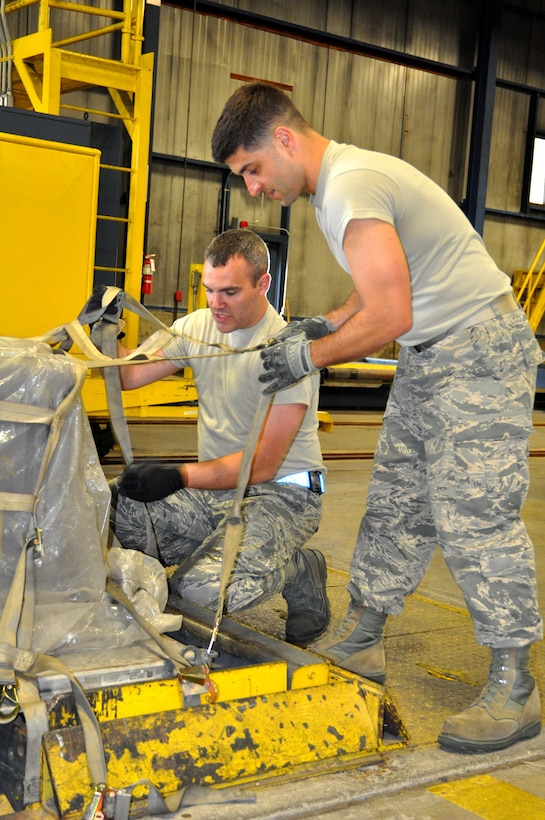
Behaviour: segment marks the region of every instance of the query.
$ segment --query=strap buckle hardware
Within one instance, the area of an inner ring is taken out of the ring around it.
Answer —
[[[18,697],[17,686],[11,683],[8,683],[0,685],[0,723],[8,723],[14,720],[20,710],[20,705]]]

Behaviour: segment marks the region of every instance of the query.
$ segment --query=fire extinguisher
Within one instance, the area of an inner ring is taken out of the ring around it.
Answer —
[[[153,276],[155,272],[155,254],[146,253],[144,255],[142,281],[142,287],[141,291],[142,295],[148,295],[152,294],[153,280]]]

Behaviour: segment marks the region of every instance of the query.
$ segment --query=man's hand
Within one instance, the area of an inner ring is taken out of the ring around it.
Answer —
[[[264,372],[259,376],[259,381],[267,385],[262,392],[270,394],[290,386],[316,370],[312,362],[310,351],[310,342],[303,333],[297,337],[293,337],[262,350],[260,354],[263,361]]]
[[[95,316],[109,322],[117,324],[121,316],[123,305],[123,292],[119,291],[105,308],[103,308],[102,301],[108,286],[103,285],[97,285],[93,291],[85,307],[87,314],[92,325],[96,319],[92,318]]]
[[[278,333],[275,337],[277,341],[285,341],[303,333],[308,340],[316,340],[325,336],[334,331],[334,327],[332,323],[323,316],[304,318],[303,320],[291,322]]]
[[[143,461],[130,464],[123,473],[118,484],[118,493],[140,502],[145,502],[158,500],[168,496],[185,486],[178,467],[165,465],[155,461]]]
[[[102,299],[108,287],[104,285],[100,285],[95,288],[84,309],[85,313],[84,321],[89,324],[91,341],[103,352],[103,343],[102,328],[106,326],[104,323],[117,325],[117,331],[116,335],[119,340],[125,336],[123,331],[124,323],[121,317],[123,306],[123,291],[119,291],[113,298],[105,309],[102,305]],[[109,355],[113,355],[111,350]]]

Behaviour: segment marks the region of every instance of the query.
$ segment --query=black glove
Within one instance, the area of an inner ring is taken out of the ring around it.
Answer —
[[[154,461],[143,461],[130,464],[123,473],[118,484],[118,493],[140,502],[145,502],[158,500],[168,496],[185,486],[178,467],[165,465]]]
[[[266,384],[263,393],[268,394],[276,392],[292,385],[307,375],[317,370],[312,362],[310,351],[311,342],[303,333],[297,336],[270,346],[260,352],[264,371],[259,377],[259,381]]]
[[[303,320],[291,322],[278,333],[275,337],[277,341],[285,341],[303,333],[308,340],[316,340],[325,336],[334,331],[334,327],[332,323],[323,316],[304,318]]]

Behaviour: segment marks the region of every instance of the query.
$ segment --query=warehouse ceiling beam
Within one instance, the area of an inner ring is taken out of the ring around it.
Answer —
[[[168,0],[168,5],[204,15],[213,16],[298,40],[311,44],[394,63],[399,65],[456,79],[472,79],[474,70],[460,67],[434,60],[423,58],[404,52],[379,46],[369,43],[309,27],[299,25],[280,19],[263,15],[205,0]]]

